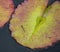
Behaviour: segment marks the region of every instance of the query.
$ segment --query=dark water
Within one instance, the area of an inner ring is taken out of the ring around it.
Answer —
[[[9,29],[9,21],[8,24],[7,22],[3,28],[0,28],[0,52],[60,52],[60,41],[59,41],[51,47],[49,47],[45,49],[44,48],[42,49],[35,49],[33,50],[31,49],[18,44],[19,43],[15,43],[17,42],[9,35],[11,35],[11,31]],[[22,4],[20,3],[24,1],[25,0],[14,0],[15,8],[17,8],[18,4]],[[49,0],[49,5],[53,3],[53,2],[57,0]],[[60,0],[58,0],[58,1],[59,1]]]

